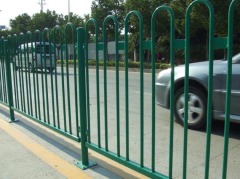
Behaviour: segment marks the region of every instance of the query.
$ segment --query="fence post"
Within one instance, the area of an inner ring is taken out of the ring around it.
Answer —
[[[81,144],[81,159],[83,159],[75,164],[83,170],[97,164],[88,159],[88,148],[86,147],[87,137],[88,132],[87,131],[87,125],[86,104],[87,106],[86,99],[86,90],[85,71],[85,58],[83,45],[84,45],[85,36],[85,32],[83,28],[78,28],[77,31],[77,36],[78,56],[78,76],[79,94],[79,98],[80,118],[80,124]]]
[[[8,99],[8,103],[10,115],[10,122],[14,122],[15,120],[13,106],[13,101],[12,84],[11,80],[12,78],[11,74],[10,59],[9,48],[9,44],[8,40],[4,40],[4,50],[5,58],[6,70],[7,86]]]

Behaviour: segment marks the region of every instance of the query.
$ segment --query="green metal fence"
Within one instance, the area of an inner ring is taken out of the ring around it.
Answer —
[[[233,16],[237,0],[231,2],[229,9],[228,26],[228,37],[214,38],[214,10],[209,0],[197,0],[192,2],[186,10],[185,39],[175,39],[175,16],[173,10],[165,5],[159,7],[153,12],[151,23],[151,36],[155,37],[157,15],[167,11],[170,19],[170,57],[171,69],[170,120],[168,128],[168,145],[164,155],[168,164],[163,170],[158,154],[158,140],[156,128],[158,124],[155,106],[155,69],[156,53],[155,49],[156,43],[155,38],[149,40],[144,40],[143,31],[143,19],[140,13],[136,11],[129,12],[126,16],[124,24],[125,42],[119,41],[117,17],[113,16],[106,17],[102,26],[103,42],[98,42],[99,32],[99,26],[96,19],[89,19],[84,28],[75,28],[73,24],[68,23],[63,30],[58,26],[51,30],[46,28],[41,32],[37,30],[33,33],[29,32],[25,34],[15,35],[0,39],[0,102],[9,107],[11,123],[15,121],[14,112],[19,113],[61,134],[81,143],[81,161],[77,165],[84,169],[92,165],[88,157],[88,149],[93,150],[151,178],[174,178],[174,143],[174,67],[176,50],[185,50],[185,101],[188,101],[189,79],[190,37],[190,24],[192,8],[199,4],[205,5],[209,11],[209,47],[208,52],[209,68],[207,112],[207,118],[205,168],[205,178],[209,178],[211,141],[212,99],[213,54],[215,49],[228,49],[228,69],[224,142],[224,155],[222,165],[222,178],[227,178],[227,171],[228,155],[230,103],[233,44]],[[129,58],[128,54],[129,44],[128,36],[130,20],[134,16],[139,20],[139,50],[140,68],[134,81],[128,67]],[[107,65],[107,27],[110,21],[114,23],[115,37],[115,72],[109,72]],[[187,127],[188,115],[188,105],[185,106],[184,125],[182,171],[182,178],[187,178],[188,164],[188,131]],[[90,70],[88,62],[88,47],[90,26],[94,27],[96,62],[95,70]],[[151,58],[152,68],[150,84],[146,80],[147,76],[144,72],[144,50],[151,50]],[[119,71],[119,50],[125,50],[125,64],[124,73]],[[103,51],[104,66],[101,71],[99,67],[99,51]],[[70,56],[68,44],[73,45],[73,64],[69,64]],[[130,90],[135,80],[139,84],[137,95]],[[151,88],[151,97],[147,98],[144,94],[147,87]],[[146,127],[146,122],[151,122],[150,128]],[[147,139],[146,131],[151,131]],[[55,62],[59,58],[59,65]],[[123,89],[120,84],[124,85]]]

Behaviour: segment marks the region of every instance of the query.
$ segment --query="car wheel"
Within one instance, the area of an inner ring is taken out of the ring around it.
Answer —
[[[29,65],[29,69],[32,74],[35,70],[33,66],[34,65],[30,63]]]
[[[206,102],[207,100],[206,95],[199,89],[195,87],[189,87],[188,106],[188,128],[193,129],[200,129],[205,127],[206,121],[206,117],[207,107],[206,109],[207,104]],[[174,109],[176,121],[183,125],[184,123],[184,88],[180,88],[180,89],[176,91]]]
[[[55,70],[54,69],[53,67],[49,67],[48,69],[49,73],[51,73]]]
[[[18,70],[18,66],[15,65],[14,68],[15,72],[16,71]]]

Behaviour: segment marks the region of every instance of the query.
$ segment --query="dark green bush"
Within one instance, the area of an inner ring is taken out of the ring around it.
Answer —
[[[157,63],[155,65],[157,70],[158,69],[165,69],[170,67],[170,65],[165,63]],[[136,62],[130,61],[128,63],[128,67],[131,68],[140,68],[140,62]],[[107,61],[107,63],[106,63],[108,67],[115,67],[115,61]],[[88,60],[88,65],[91,66],[96,66],[96,60]],[[148,63],[144,62],[143,64],[145,69],[151,69],[151,63]],[[125,67],[125,62],[121,62],[123,61],[119,62],[119,67]],[[104,62],[103,60],[99,60],[99,66],[104,66]],[[74,64],[74,60],[69,60],[68,63],[70,64]],[[57,64],[61,64],[61,60],[57,60]],[[66,64],[66,60],[63,60],[63,64]],[[77,64],[77,61],[76,62]]]

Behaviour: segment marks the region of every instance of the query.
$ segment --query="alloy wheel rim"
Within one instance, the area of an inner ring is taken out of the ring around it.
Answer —
[[[203,117],[204,111],[203,111],[204,109],[202,100],[196,94],[190,93],[189,93],[188,110],[188,123],[191,124],[198,123],[201,118]],[[176,106],[177,112],[182,121],[184,121],[184,94],[182,94],[177,100]]]

